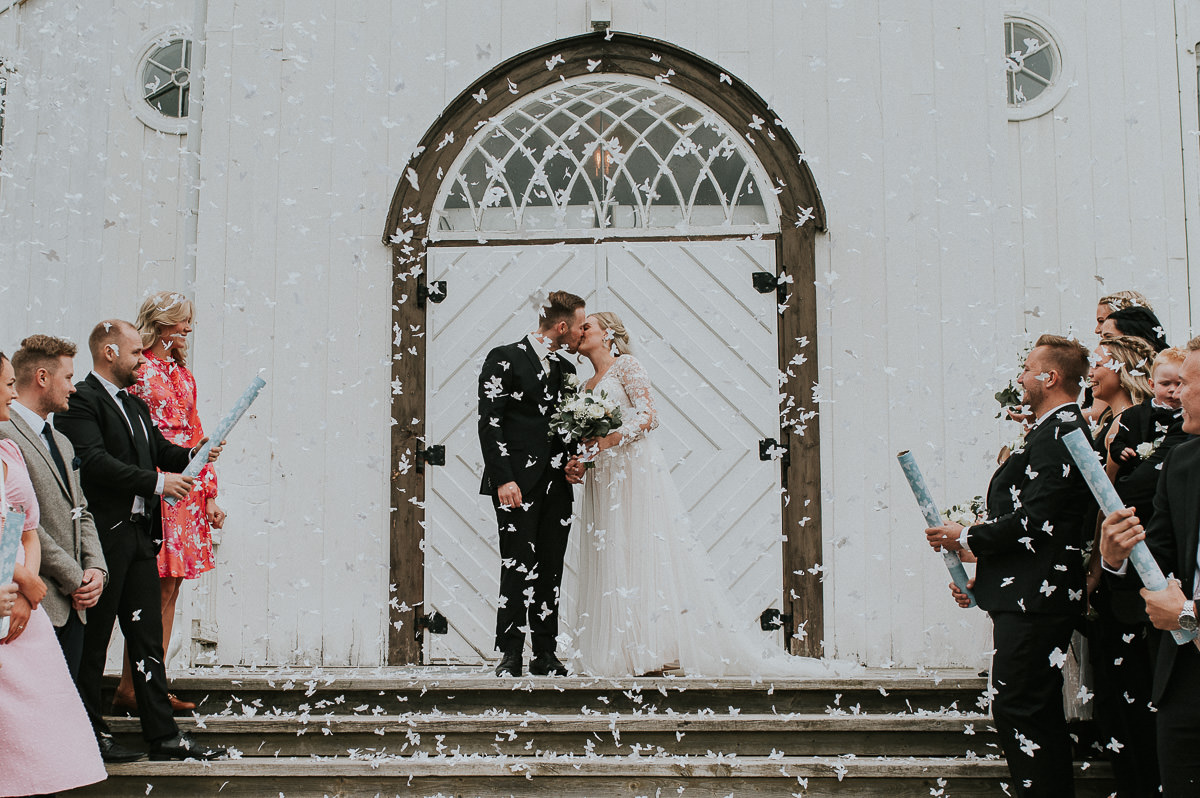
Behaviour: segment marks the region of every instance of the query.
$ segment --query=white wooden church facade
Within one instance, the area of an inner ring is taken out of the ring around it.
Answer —
[[[748,626],[771,607],[790,617],[791,648],[895,666],[977,666],[990,646],[983,616],[955,609],[894,455],[912,448],[946,504],[983,493],[996,452],[1015,432],[998,420],[992,394],[1007,383],[1029,335],[1074,330],[1089,340],[1097,297],[1131,287],[1151,297],[1172,341],[1183,342],[1200,316],[1200,156],[1197,80],[1200,4],[1187,0],[1060,2],[559,0],[122,3],[0,2],[3,121],[0,161],[0,348],[9,351],[30,331],[83,339],[101,317],[132,317],[148,290],[182,289],[197,302],[194,360],[203,418],[212,425],[260,368],[270,385],[231,440],[219,473],[228,520],[214,572],[185,590],[183,644],[174,664],[351,665],[478,661],[489,655],[499,561],[489,503],[477,494],[480,457],[474,431],[475,374],[488,348],[529,331],[542,292],[563,287],[623,316],[658,389],[662,440],[694,519]],[[416,633],[418,618],[435,609],[449,620],[449,635]],[[446,465],[426,465],[420,453],[444,445]],[[183,119],[184,89],[203,98]]]

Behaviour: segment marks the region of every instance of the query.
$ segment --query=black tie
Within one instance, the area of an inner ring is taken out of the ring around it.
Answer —
[[[70,485],[66,466],[59,449],[54,438],[53,429],[49,421],[46,421],[43,428],[42,433],[47,441],[49,450],[53,461],[62,479],[63,485],[69,489]]]
[[[124,390],[120,390],[117,394],[124,408],[133,436],[139,464],[147,468],[152,467],[152,460],[148,441],[138,408],[132,397]]]
[[[547,385],[552,390],[556,390],[560,388],[562,384],[562,365],[560,359],[555,352],[550,352],[547,357],[548,372],[547,377]]]

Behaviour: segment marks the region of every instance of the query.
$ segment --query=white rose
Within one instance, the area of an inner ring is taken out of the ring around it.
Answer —
[[[602,418],[606,415],[604,407],[599,404],[589,404],[586,410],[587,417],[594,419],[598,419]]]

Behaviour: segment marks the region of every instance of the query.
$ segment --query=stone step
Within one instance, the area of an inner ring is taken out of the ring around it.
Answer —
[[[70,793],[74,796],[151,796],[157,798],[209,795],[238,798],[284,795],[288,798],[338,798],[353,796],[478,796],[482,798],[593,796],[609,798],[683,795],[702,798],[799,795],[911,798],[945,795],[957,798],[996,797],[1013,793],[1003,760],[929,757],[742,757],[731,755],[696,757],[602,756],[578,757],[490,756],[393,757],[361,754],[356,757],[253,757],[208,763],[143,762],[109,767],[109,781]],[[1110,771],[1101,765],[1077,769],[1077,795],[1083,798],[1110,794]]]
[[[803,715],[755,714],[622,714],[618,713],[552,714],[521,713],[372,715],[310,712],[246,716],[229,714],[178,719],[181,727],[206,744],[224,746],[251,756],[336,756],[354,752],[409,756],[445,754],[522,755],[704,755],[711,752],[749,756],[795,754],[836,756],[849,752],[862,756],[983,756],[1000,753],[990,718],[976,714],[859,715],[841,714]],[[142,747],[137,719],[110,718],[110,725],[123,743],[134,748]]]
[[[918,674],[912,671],[876,670],[845,678],[755,680],[741,677],[714,679],[687,676],[655,678],[529,677],[505,680],[479,669],[427,668],[272,670],[213,668],[171,674],[171,688],[179,696],[196,702],[202,714],[255,712],[344,711],[364,704],[371,711],[389,715],[417,712],[477,713],[498,710],[514,710],[544,713],[659,711],[693,712],[711,710],[726,713],[730,707],[748,713],[794,713],[819,714],[829,711],[861,712],[982,711],[986,680],[969,671]],[[108,680],[109,698],[116,680]]]

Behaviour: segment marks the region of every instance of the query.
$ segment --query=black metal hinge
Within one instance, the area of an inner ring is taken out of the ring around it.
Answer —
[[[431,634],[444,635],[448,633],[448,622],[445,616],[436,611],[426,615],[422,615],[418,617],[416,622],[418,633],[423,629],[427,629]]]
[[[789,614],[782,614],[779,609],[770,608],[763,611],[759,618],[760,624],[760,628],[764,631],[773,631],[785,628],[791,629],[793,617]]]
[[[428,283],[421,282],[417,288],[417,302],[418,308],[425,308],[427,302],[440,303],[446,298],[447,292],[447,285],[446,281],[442,280]]]
[[[763,461],[769,461],[777,458],[780,459],[782,468],[785,470],[790,466],[790,451],[773,438],[768,438],[759,441],[759,458]]]
[[[445,466],[446,460],[446,451],[444,445],[435,445],[427,448],[423,448],[418,444],[415,454],[417,473],[423,473],[426,465],[433,466]]]
[[[753,286],[758,293],[765,294],[775,291],[777,302],[781,304],[785,303],[787,299],[787,294],[786,285],[774,274],[767,272],[754,272],[752,275]]]

